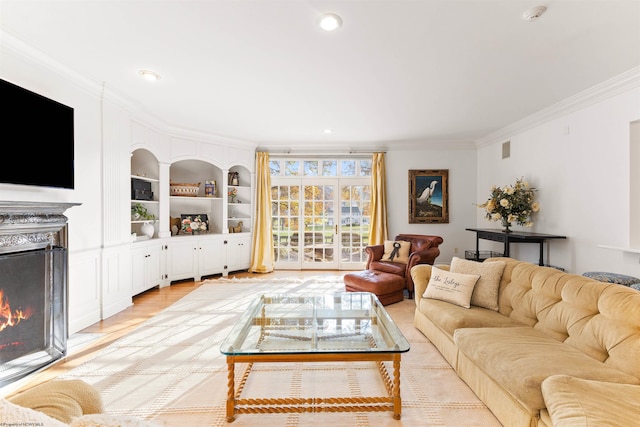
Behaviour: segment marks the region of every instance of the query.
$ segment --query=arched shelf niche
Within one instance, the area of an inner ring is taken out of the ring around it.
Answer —
[[[169,211],[172,221],[189,216],[193,217],[207,215],[208,229],[204,234],[221,234],[223,230],[223,220],[224,200],[222,196],[222,188],[223,172],[221,168],[207,161],[199,159],[185,158],[171,162],[169,174],[170,178],[170,196]],[[172,229],[172,235],[181,235],[180,230]]]

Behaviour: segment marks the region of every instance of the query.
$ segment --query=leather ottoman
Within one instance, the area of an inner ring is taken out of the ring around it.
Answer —
[[[405,282],[401,276],[383,272],[371,270],[365,270],[360,272],[348,273],[344,275],[345,290],[349,292],[370,292],[375,294],[383,305],[387,305],[398,302],[403,300],[404,296]]]

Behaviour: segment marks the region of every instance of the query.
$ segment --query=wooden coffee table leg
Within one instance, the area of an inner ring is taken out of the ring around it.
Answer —
[[[400,383],[400,374],[401,356],[399,353],[394,355],[393,360],[393,393],[392,393],[394,413],[393,418],[400,421],[401,415],[401,406]]]
[[[235,365],[233,357],[227,357],[228,375],[228,388],[226,410],[226,422],[233,422],[235,419],[235,388],[234,369]]]

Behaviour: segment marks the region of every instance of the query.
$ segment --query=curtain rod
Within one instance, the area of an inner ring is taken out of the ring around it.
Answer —
[[[328,151],[324,152],[313,151],[277,150],[272,151],[270,150],[265,150],[270,156],[283,157],[297,157],[301,158],[306,157],[322,157],[326,158],[333,157],[367,157],[379,152],[386,153],[386,150],[374,151],[365,151],[351,150],[347,152]]]
[[[329,159],[352,158],[354,159],[359,158],[371,158],[374,153],[357,153],[359,154],[351,153],[336,154],[320,153],[277,153],[269,152],[270,158],[281,158],[314,159]]]

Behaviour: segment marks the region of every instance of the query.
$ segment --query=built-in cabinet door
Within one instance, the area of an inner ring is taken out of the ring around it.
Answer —
[[[161,284],[162,279],[161,246],[160,244],[155,243],[150,245],[134,245],[131,252],[132,268],[132,290],[131,295],[133,296],[152,288]]]
[[[250,267],[251,247],[251,234],[242,234],[235,236],[229,236],[227,239],[227,254],[226,258],[227,262],[227,267],[226,271],[230,272],[248,269]]]
[[[198,272],[200,277],[215,274],[219,274],[223,271],[225,258],[225,252],[224,243],[222,238],[218,238],[214,239],[204,239],[198,240]]]
[[[146,260],[146,248],[142,247],[134,247],[131,252],[132,285],[131,296],[136,295],[144,291],[145,282]]]
[[[180,280],[195,277],[197,268],[197,249],[195,240],[189,239],[182,241],[178,238],[174,238],[168,245],[168,267],[169,281]]]
[[[205,276],[223,273],[226,259],[226,250],[222,236],[210,236],[198,238],[196,236],[184,238],[182,242],[180,238],[174,238],[168,244],[169,250],[168,254],[169,276],[170,281],[187,279],[192,278],[197,281],[201,280]]]
[[[146,259],[147,271],[146,275],[147,279],[147,289],[160,285],[162,280],[161,245],[157,243],[153,245],[148,247],[148,255]]]

